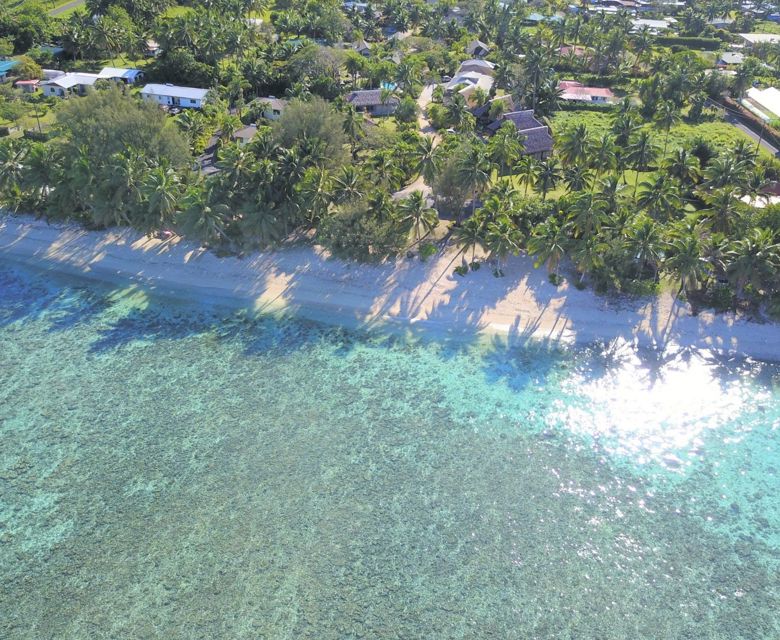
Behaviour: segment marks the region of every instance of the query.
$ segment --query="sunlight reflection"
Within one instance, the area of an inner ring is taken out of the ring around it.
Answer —
[[[660,364],[659,368],[650,367],[633,352],[623,352],[617,360],[611,356],[609,366],[597,373],[591,370],[577,371],[562,384],[566,395],[577,396],[576,402],[560,400],[551,420],[557,423],[563,422],[571,432],[594,438],[598,445],[613,454],[628,457],[638,464],[658,463],[670,471],[684,472],[696,458],[704,455],[706,432],[721,427],[743,411],[747,403],[756,401],[756,389],[740,378],[725,380],[717,374],[717,363],[699,354],[679,354]]]

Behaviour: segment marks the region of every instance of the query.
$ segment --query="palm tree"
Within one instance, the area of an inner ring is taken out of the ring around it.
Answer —
[[[655,278],[658,268],[658,264],[661,258],[661,238],[658,224],[653,220],[645,216],[639,216],[626,234],[625,246],[639,266],[640,274],[649,266],[652,270]]]
[[[180,177],[172,167],[166,163],[152,168],[143,176],[140,191],[145,207],[145,214],[140,221],[142,230],[148,233],[162,228],[171,223],[177,210],[182,193]]]
[[[37,142],[31,144],[27,153],[23,158],[23,173],[21,177],[21,189],[31,197],[36,208],[40,210],[47,197],[51,192],[53,187],[59,183],[63,166],[61,155],[55,152],[46,144]]]
[[[538,165],[537,161],[533,156],[527,155],[522,155],[515,166],[515,170],[524,183],[525,190],[524,193],[527,197],[529,186],[533,185],[537,171]]]
[[[571,166],[585,161],[587,154],[589,142],[587,126],[580,124],[566,130],[559,139],[559,152],[564,165]]]
[[[734,187],[729,186],[709,191],[705,191],[701,195],[708,207],[701,212],[708,218],[713,220],[713,229],[718,232],[728,234],[731,227],[731,220],[737,214],[739,202],[738,195]]]
[[[502,266],[503,261],[509,253],[518,253],[521,240],[521,233],[510,217],[506,215],[502,215],[497,219],[491,222],[487,225],[485,241],[488,249],[497,261],[497,265],[496,275],[503,275]]]
[[[659,174],[652,180],[646,180],[641,183],[642,191],[637,201],[640,206],[648,211],[653,218],[664,218],[668,217],[670,213],[681,206],[681,202],[677,186],[667,174]]]
[[[339,204],[361,199],[365,196],[365,192],[362,188],[362,177],[359,169],[353,165],[345,165],[341,170],[338,176],[334,179],[333,184],[334,201]]]
[[[197,186],[193,186],[185,197],[183,210],[177,217],[177,225],[185,235],[196,238],[202,242],[209,244],[227,240],[225,231],[228,222],[232,215],[229,206],[223,203],[212,204],[213,199],[210,190],[205,190]]]
[[[700,175],[700,167],[698,159],[689,150],[682,148],[678,148],[669,156],[664,164],[665,169],[671,177],[677,180],[680,185],[686,189],[692,188],[696,183]]]
[[[500,167],[500,176],[504,178],[508,167],[515,163],[521,152],[521,146],[518,140],[517,131],[514,123],[505,120],[488,143],[488,152],[492,161]]]
[[[313,224],[325,216],[328,212],[329,208],[333,201],[333,195],[331,179],[327,170],[321,167],[310,167],[306,172],[301,181],[299,191],[304,219]]]
[[[596,191],[594,197],[595,201],[603,208],[605,212],[610,214],[616,212],[623,198],[623,193],[626,189],[626,185],[621,183],[617,175],[609,175],[598,182]]]
[[[472,258],[471,263],[475,263],[475,255],[477,246],[484,247],[486,231],[484,221],[479,215],[474,215],[453,229],[453,238],[458,244],[463,246],[463,250],[466,251],[470,248],[472,249]]]
[[[645,131],[641,131],[629,145],[628,150],[627,159],[630,164],[637,172],[646,171],[655,158],[657,150],[649,133]],[[636,181],[634,191],[634,197],[636,195],[638,180]]]
[[[728,154],[722,154],[711,160],[704,171],[704,186],[710,189],[715,189],[724,188],[730,186],[740,187],[746,183],[750,171],[749,166],[732,155]]]
[[[598,235],[601,229],[605,218],[605,214],[598,201],[594,196],[588,193],[584,193],[577,195],[571,206],[571,210],[568,217],[574,230],[574,237],[581,238],[593,235]]]
[[[616,164],[616,153],[614,137],[608,134],[604,134],[592,143],[589,152],[588,150],[589,164],[590,168],[594,169],[597,175],[605,173],[614,168]]]
[[[528,243],[528,251],[530,255],[536,256],[535,267],[539,268],[542,264],[546,264],[549,272],[554,274],[556,284],[559,279],[559,270],[560,262],[565,254],[568,244],[568,236],[564,227],[555,217],[550,217],[544,222],[536,226]]]
[[[28,147],[15,141],[8,141],[0,145],[0,194],[8,194],[19,191],[24,169],[24,160],[28,152]]]
[[[664,145],[663,147],[662,158],[666,157],[667,147],[671,128],[679,122],[681,118],[678,107],[674,102],[667,100],[662,103],[658,109],[655,116],[656,123],[665,131]]]
[[[612,131],[615,135],[615,144],[619,147],[626,147],[633,136],[639,127],[637,116],[632,109],[618,114],[612,126]]]
[[[352,157],[356,159],[357,146],[360,140],[365,134],[363,128],[363,116],[357,112],[354,106],[350,104],[346,106],[344,113],[343,130],[349,140]]]
[[[729,279],[733,281],[735,286],[735,294],[738,300],[742,298],[745,286],[749,283],[756,291],[770,287],[770,283],[776,283],[780,266],[780,247],[774,234],[769,229],[757,228],[751,230],[746,237],[735,241],[726,255],[726,269]]]
[[[458,174],[468,187],[472,194],[472,217],[476,209],[478,195],[490,181],[491,165],[486,155],[484,145],[478,141],[473,141],[471,144],[465,145],[465,149],[459,163],[458,170]]]
[[[572,255],[572,259],[580,275],[579,282],[582,283],[586,274],[604,265],[604,257],[609,247],[595,235],[589,235],[583,237],[576,242]]]
[[[465,99],[461,94],[455,93],[452,97],[450,103],[446,106],[447,119],[455,130],[462,132],[468,131],[472,128],[473,118]]]
[[[582,165],[577,165],[567,168],[564,172],[564,181],[568,190],[578,192],[587,189],[591,182],[592,176],[590,171]]]
[[[538,166],[535,178],[534,190],[542,194],[542,199],[545,200],[548,193],[556,188],[562,177],[557,159],[553,157],[540,162]]]
[[[415,233],[415,240],[418,244],[420,240],[420,230],[422,226],[426,234],[435,229],[439,221],[438,215],[435,209],[428,206],[426,198],[421,191],[413,191],[410,195],[399,204],[399,211],[401,215],[401,221],[410,224]]]
[[[415,150],[416,163],[414,171],[418,176],[422,176],[425,183],[429,186],[433,184],[439,172],[441,162],[440,155],[436,150],[435,142],[434,138],[427,136],[421,136],[418,141]]]
[[[702,248],[701,243],[697,235],[691,233],[675,237],[667,246],[667,256],[664,261],[664,268],[677,276],[680,282],[680,286],[677,296],[684,291],[690,292],[702,282],[709,273],[709,265],[702,255]]]

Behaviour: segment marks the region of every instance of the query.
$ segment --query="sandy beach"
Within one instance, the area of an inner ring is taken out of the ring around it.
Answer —
[[[319,248],[299,247],[235,258],[221,258],[186,241],[150,239],[131,230],[89,232],[72,225],[47,224],[27,216],[0,216],[0,257],[55,271],[119,284],[132,282],[158,294],[202,302],[248,307],[261,312],[292,312],[303,317],[355,327],[407,327],[455,336],[479,334],[505,336],[513,343],[540,341],[583,344],[598,341],[623,341],[641,346],[660,348],[669,344],[780,361],[780,325],[751,323],[728,314],[703,312],[694,318],[685,303],[675,303],[671,294],[656,299],[600,296],[588,289],[579,291],[568,282],[557,288],[549,283],[545,269],[535,269],[529,257],[510,257],[503,277],[495,278],[488,267],[461,277],[452,272],[462,259],[456,249],[422,263],[417,259],[401,259],[382,265],[364,265],[332,259]]]

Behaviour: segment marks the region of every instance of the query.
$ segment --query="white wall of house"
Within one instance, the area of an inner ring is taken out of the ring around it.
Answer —
[[[169,106],[175,106],[185,108],[194,108],[198,109],[202,108],[202,99],[180,98],[173,96],[166,96],[154,94],[142,93],[142,98],[145,100],[150,100],[155,102],[160,105]]]

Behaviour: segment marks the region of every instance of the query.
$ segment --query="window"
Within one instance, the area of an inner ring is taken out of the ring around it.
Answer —
[[[192,99],[190,99],[189,102],[192,106],[193,105],[197,104],[196,100]]]

